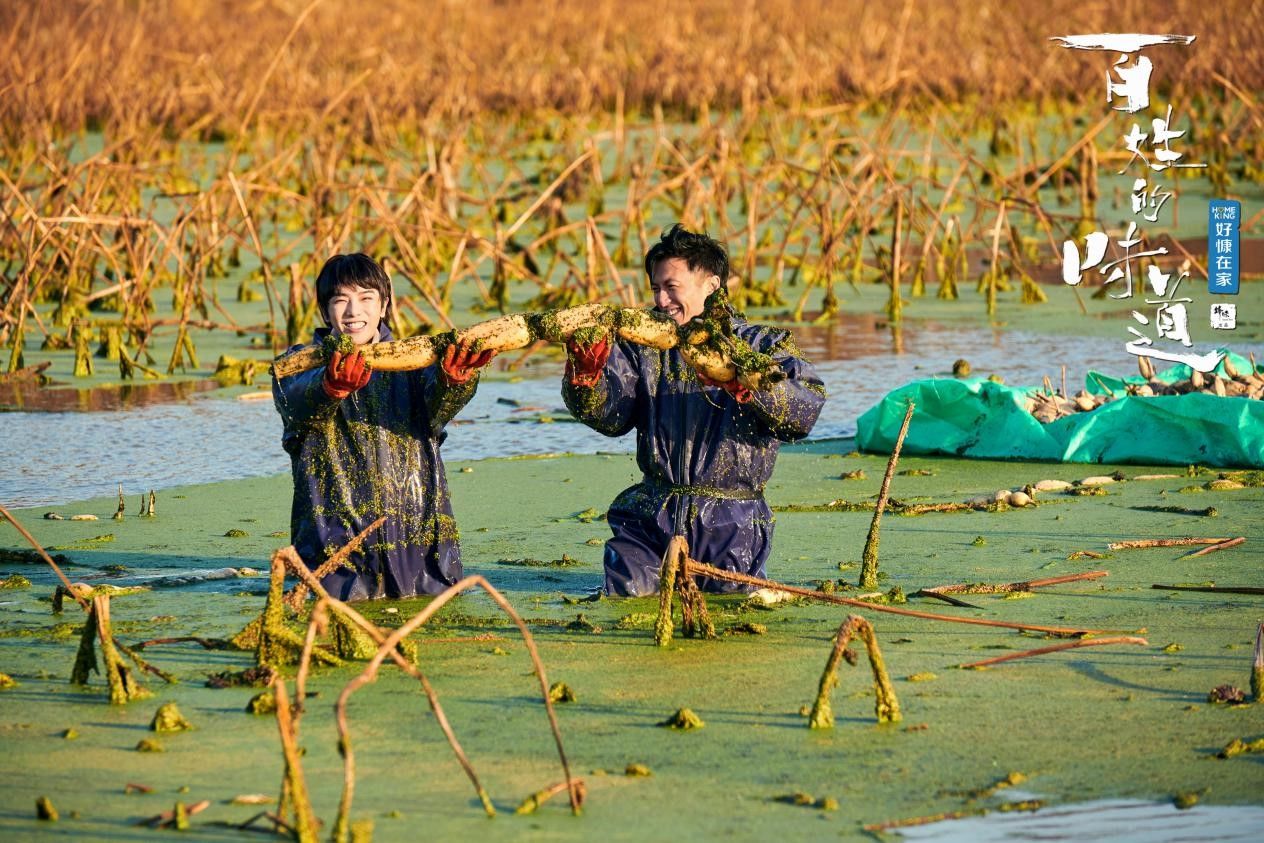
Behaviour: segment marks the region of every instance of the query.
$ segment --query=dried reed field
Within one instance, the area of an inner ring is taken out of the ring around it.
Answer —
[[[1037,304],[1046,296],[1031,277],[1056,254],[1059,239],[1097,224],[1108,209],[1113,115],[1100,101],[1107,54],[1062,50],[1049,36],[1096,31],[1193,32],[1200,47],[1156,53],[1155,92],[1196,116],[1186,148],[1220,196],[1256,190],[1264,178],[1259,33],[1264,11],[1252,3],[1053,3],[1037,14],[1016,4],[988,4],[969,13],[913,0],[881,9],[862,3],[467,3],[141,3],[105,1],[5,5],[0,14],[6,44],[0,64],[0,340],[7,372],[23,370],[26,352],[75,350],[74,375],[90,375],[94,357],[117,361],[120,377],[161,377],[210,366],[196,350],[204,331],[235,330],[274,352],[307,337],[315,315],[309,282],[328,254],[355,249],[385,258],[396,281],[398,334],[442,332],[479,311],[558,308],[592,300],[633,306],[646,300],[639,258],[662,224],[678,219],[724,237],[732,253],[738,304],[826,319],[837,313],[839,284],[889,284],[889,318],[923,292],[953,299],[969,284],[990,315],[1003,293]]]

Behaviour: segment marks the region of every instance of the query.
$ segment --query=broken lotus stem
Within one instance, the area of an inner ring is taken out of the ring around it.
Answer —
[[[73,597],[85,611],[90,611],[90,605],[88,599],[77,591],[60,568],[44,549],[26,529],[4,506],[0,504],[0,515],[10,522],[37,552],[50,567],[61,582],[67,594]]]
[[[1253,699],[1256,703],[1264,702],[1264,622],[1258,626],[1254,650],[1252,672],[1250,685]]]
[[[70,679],[72,684],[87,685],[89,673],[98,671],[94,641],[99,641],[105,674],[110,690],[110,702],[117,705],[150,697],[151,693],[141,685],[121,659],[111,633],[109,596],[103,594],[93,598]]]
[[[423,625],[444,605],[460,593],[475,587],[481,587],[518,627],[532,660],[536,675],[539,680],[546,710],[553,731],[571,799],[572,813],[579,814],[581,801],[577,780],[572,778],[562,745],[543,664],[540,660],[531,635],[525,624],[505,598],[482,577],[475,575],[465,578],[439,594],[420,612],[381,641],[378,650],[364,670],[344,687],[335,706],[337,724],[346,773],[344,780],[344,791],[335,828],[335,839],[343,839],[340,831],[345,830],[349,822],[351,799],[354,789],[354,757],[351,748],[346,712],[347,703],[354,692],[364,685],[375,681],[379,668],[388,655],[394,654],[399,643]],[[487,793],[472,773],[469,769],[479,797],[489,817],[495,815],[495,810]]]
[[[1110,575],[1105,569],[1049,578],[999,584],[989,584],[985,583],[945,585],[920,590],[917,594],[922,595],[940,596],[950,594],[993,594],[1030,591],[1037,588],[1078,581],[1096,579]]]
[[[890,483],[896,467],[903,442],[906,436],[915,406],[914,402],[909,400],[905,414],[884,474],[862,557],[862,568],[859,581],[860,589],[871,590],[877,588],[878,578],[878,553],[881,518],[889,496]]]
[[[880,652],[872,625],[863,617],[851,614],[841,624],[835,637],[834,644],[819,683],[818,692],[809,717],[809,727],[814,729],[833,728],[834,722],[830,699],[831,691],[838,683],[837,672],[841,659],[846,658],[850,664],[854,664],[856,656],[847,647],[854,638],[860,638],[866,645],[874,680],[875,698],[875,714],[879,723],[892,723],[901,721],[900,707]]]
[[[704,596],[697,584],[690,569],[691,560],[686,551],[680,558],[680,567],[676,580],[676,587],[681,597],[683,631],[686,637],[700,636],[706,639],[717,639],[715,627],[710,617]]]
[[[385,523],[387,516],[382,515],[325,560],[312,575],[318,580],[322,580],[347,562],[351,554],[359,550],[366,538]],[[285,604],[294,614],[299,612],[307,596],[308,588],[301,580],[285,597]]]
[[[1125,636],[1107,638],[1079,640],[1005,655],[967,664],[960,665],[964,669],[976,669],[1007,661],[1066,650],[1085,647],[1124,644],[1148,646],[1148,640],[1140,637]]]
[[[688,554],[687,540],[680,536],[674,536],[670,541],[661,561],[659,581],[659,610],[655,625],[654,641],[657,646],[666,647],[670,645],[675,627],[672,616],[672,605],[675,586],[680,564],[680,557]]]
[[[538,314],[511,314],[482,322],[468,328],[435,337],[423,336],[363,346],[360,350],[371,369],[382,371],[418,370],[435,364],[450,342],[478,343],[481,348],[501,352],[529,347],[539,340],[564,343],[579,329],[595,327],[613,330],[620,339],[663,350],[679,347],[686,361],[702,374],[716,382],[726,382],[735,379],[754,390],[780,379],[781,371],[735,337],[716,336],[712,319],[700,317],[681,327],[667,316],[644,309],[615,307],[594,302],[571,308]],[[324,365],[328,355],[320,344],[311,344],[275,358],[272,368],[276,378],[288,377]]]
[[[438,722],[459,762],[478,791],[482,792],[481,785],[453,732],[434,691],[424,674],[400,654],[397,644],[455,595],[476,585],[482,587],[516,624],[520,631],[539,680],[548,718],[566,781],[573,782],[556,717],[548,692],[549,687],[544,668],[528,628],[505,598],[480,576],[467,577],[438,596],[420,613],[408,623],[414,628],[406,630],[402,627],[389,636],[348,605],[330,596],[308,568],[291,545],[277,551],[273,559],[282,559],[291,571],[334,611],[342,614],[366,632],[380,647],[374,659],[382,659],[388,654],[401,669],[420,682]],[[579,815],[581,798],[573,786],[570,791],[572,813]]]
[[[1075,637],[1104,633],[1106,630],[1077,629],[945,615],[940,615],[867,602],[783,584],[773,581],[721,569],[694,560],[690,562],[693,574],[736,583],[781,591],[807,598],[840,605],[845,605],[875,611],[939,621],[1041,632],[1062,637]]]
[[[311,807],[301,764],[302,753],[297,741],[297,725],[293,717],[284,679],[278,674],[273,677],[273,686],[276,699],[276,717],[285,760],[284,788],[292,805],[294,820],[293,830],[295,838],[301,843],[316,843],[318,824]]]
[[[1212,538],[1185,537],[1181,538],[1151,539],[1128,540],[1109,543],[1106,548],[1111,551],[1125,549],[1140,549],[1162,547],[1171,547],[1197,545],[1215,545],[1231,540],[1227,538]]]

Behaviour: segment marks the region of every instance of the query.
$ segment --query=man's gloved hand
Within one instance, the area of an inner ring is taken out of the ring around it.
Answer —
[[[572,337],[567,343],[568,358],[566,368],[566,377],[571,385],[590,388],[596,385],[603,371],[611,350],[610,337],[605,337],[593,343],[584,343]]]
[[[714,381],[697,371],[698,380],[705,386],[720,388],[729,393],[737,403],[742,404],[748,403],[752,397],[752,392],[735,378],[731,380],[723,382]]]
[[[363,387],[369,382],[372,374],[359,349],[345,355],[340,351],[334,351],[327,365],[322,385],[325,392],[330,398],[341,400]]]
[[[497,353],[491,349],[474,350],[464,341],[449,344],[445,350],[441,364],[441,375],[445,384],[449,386],[466,384],[477,375],[479,369],[487,365]]]

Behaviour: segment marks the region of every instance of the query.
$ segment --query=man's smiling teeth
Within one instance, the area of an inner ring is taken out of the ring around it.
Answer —
[[[361,330],[366,327],[367,323],[364,321],[343,322],[344,329],[353,332]]]

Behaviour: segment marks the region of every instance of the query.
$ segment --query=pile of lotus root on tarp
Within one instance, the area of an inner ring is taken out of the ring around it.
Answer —
[[[1264,467],[1264,380],[1264,367],[1229,352],[1211,373],[1200,373],[1181,363],[1158,373],[1141,357],[1141,377],[1117,378],[1089,372],[1085,389],[1071,397],[1060,395],[1047,378],[1042,387],[1010,387],[992,380],[943,378],[913,381],[889,393],[858,419],[857,444],[863,451],[890,452],[909,400],[916,406],[903,449],[906,454],[943,454],[973,458],[1026,459],[1089,463],[1190,464],[1225,467]]]

